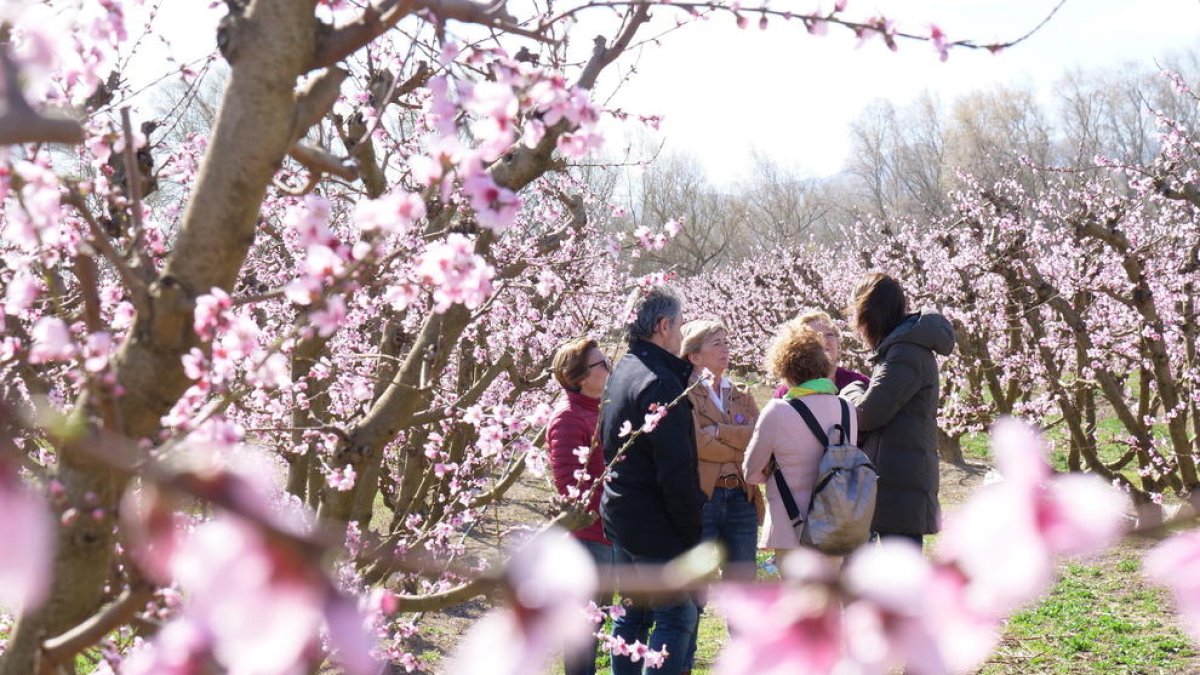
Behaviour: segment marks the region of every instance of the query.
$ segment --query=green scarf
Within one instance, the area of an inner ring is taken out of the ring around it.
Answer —
[[[838,391],[833,381],[829,378],[815,378],[807,381],[793,387],[789,388],[784,397],[786,399],[792,399],[801,397],[812,394],[828,394],[837,395]]]

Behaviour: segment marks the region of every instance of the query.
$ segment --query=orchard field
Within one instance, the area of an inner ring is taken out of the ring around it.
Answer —
[[[1164,56],[1155,68],[1066,75],[1050,102],[1019,86],[975,93],[946,107],[926,98],[905,109],[879,103],[852,125],[853,158],[836,178],[807,178],[764,156],[744,183],[718,190],[685,153],[618,153],[619,139],[659,127],[659,117],[608,105],[647,49],[670,49],[670,36],[704,22],[877,47],[927,50],[931,59],[1016,50],[1039,29],[992,44],[847,8],[844,0],[803,13],[774,4],[621,0],[512,3],[462,0],[232,0],[184,10],[156,0],[33,0],[0,6],[0,542],[0,675],[75,673],[556,673],[559,644],[588,639],[612,608],[581,612],[596,589],[613,590],[563,531],[586,522],[585,500],[551,496],[543,427],[560,392],[548,372],[554,350],[573,336],[593,335],[615,359],[630,296],[663,281],[683,292],[685,318],[718,318],[729,327],[736,373],[766,395],[762,350],[779,325],[809,308],[825,309],[846,330],[846,301],[864,271],[885,271],[902,280],[914,306],[938,308],[955,327],[957,349],[940,363],[943,532],[919,551],[887,544],[860,548],[841,569],[813,554],[745,586],[715,582],[708,548],[684,556],[679,575],[654,577],[654,592],[710,590],[696,672],[1169,673],[1200,671],[1200,492],[1200,316],[1200,68],[1193,52]],[[211,38],[198,59],[180,61],[163,49],[205,30]],[[870,371],[862,346],[844,329],[847,365]]]

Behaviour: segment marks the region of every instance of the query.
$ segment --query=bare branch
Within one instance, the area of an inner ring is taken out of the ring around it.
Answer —
[[[358,179],[358,172],[356,168],[335,155],[321,148],[297,141],[289,150],[289,155],[315,174],[329,173],[350,181]]]
[[[319,35],[309,70],[330,66],[352,54],[392,27],[404,17],[411,13],[415,4],[413,0],[385,0],[377,5],[369,6],[358,19]]]
[[[24,143],[42,142],[76,144],[84,141],[84,132],[79,123],[73,120],[51,118],[40,115],[32,109],[18,86],[19,74],[15,65],[8,54],[7,44],[1,44],[0,49],[0,82],[3,87],[3,98],[0,102],[0,146]]]
[[[93,645],[114,629],[130,622],[154,595],[154,587],[140,579],[133,582],[123,590],[117,600],[66,633],[47,640],[42,644],[43,656],[43,665],[58,665],[71,663],[74,655]]]

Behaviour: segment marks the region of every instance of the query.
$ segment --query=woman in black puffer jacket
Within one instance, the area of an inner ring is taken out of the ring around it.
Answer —
[[[955,343],[953,327],[943,316],[930,310],[909,314],[904,292],[896,279],[881,273],[869,274],[854,293],[852,312],[855,328],[873,352],[869,386],[854,382],[840,392],[856,405],[863,450],[873,459],[879,472],[878,495],[872,529],[881,536],[902,536],[920,545],[924,535],[939,532],[940,525],[937,413],[940,389],[936,354],[950,355]]]

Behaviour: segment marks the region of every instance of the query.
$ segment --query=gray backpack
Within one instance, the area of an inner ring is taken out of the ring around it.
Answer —
[[[790,404],[801,416],[813,434],[826,448],[819,462],[818,474],[806,512],[801,514],[781,471],[775,462],[774,477],[789,518],[801,544],[829,555],[845,555],[868,541],[875,507],[878,475],[874,465],[860,448],[847,442],[850,428],[850,413],[848,403],[839,398],[842,413],[841,422],[826,433],[807,406],[798,399],[790,399]],[[831,440],[833,430],[839,431],[838,441],[835,445]]]

